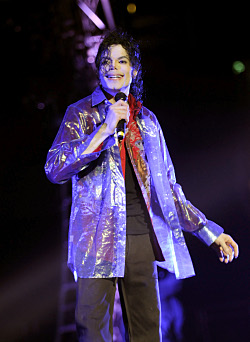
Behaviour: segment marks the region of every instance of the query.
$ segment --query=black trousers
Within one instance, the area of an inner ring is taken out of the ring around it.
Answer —
[[[134,342],[161,342],[160,319],[160,304],[157,269],[150,239],[147,233],[142,235],[127,235],[125,274],[123,278],[78,278],[77,287],[77,291],[76,310],[75,315],[78,338],[80,342],[111,342],[113,337],[113,327],[112,323],[113,310],[116,287],[116,282],[118,281],[121,300],[124,302],[124,306],[129,335],[129,341]]]

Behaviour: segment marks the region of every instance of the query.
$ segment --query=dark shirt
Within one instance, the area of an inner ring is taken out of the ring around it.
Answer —
[[[132,165],[126,148],[125,147],[126,153],[126,168],[125,175],[126,197],[126,204],[127,220],[126,231],[128,235],[135,234],[146,234],[150,232],[151,222],[146,205]]]

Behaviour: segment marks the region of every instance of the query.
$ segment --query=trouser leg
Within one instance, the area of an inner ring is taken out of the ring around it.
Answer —
[[[161,342],[160,317],[160,303],[158,281],[157,267],[155,262],[155,258],[150,240],[149,235],[145,234],[146,235],[128,235],[127,240],[127,249],[125,270],[125,274],[124,278],[119,278],[119,281],[126,310],[128,325],[130,340],[130,342]]]
[[[76,308],[75,315],[77,331],[79,342],[112,342],[113,330],[112,320],[116,283],[115,278],[99,279],[78,278],[77,285],[77,289]]]

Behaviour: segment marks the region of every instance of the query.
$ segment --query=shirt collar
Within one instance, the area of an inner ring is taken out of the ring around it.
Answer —
[[[110,104],[102,90],[100,86],[98,86],[94,91],[92,94],[92,107],[93,107],[99,104],[104,101],[106,104]],[[142,106],[141,102],[135,100],[135,99],[132,94],[129,94],[128,100],[129,104],[132,109],[134,118],[137,116],[140,111]]]
[[[94,91],[92,94],[92,107],[96,106],[97,105],[106,100],[106,98],[100,86],[98,86]]]

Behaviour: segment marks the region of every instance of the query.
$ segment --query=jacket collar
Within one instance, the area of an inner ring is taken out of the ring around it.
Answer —
[[[92,107],[96,106],[102,102],[106,100],[106,98],[100,86],[98,86],[94,91],[92,94]]]
[[[92,107],[99,105],[101,102],[106,101],[108,102],[100,86],[98,86],[94,91],[92,94]],[[134,113],[134,118],[137,116],[140,111],[142,106],[141,102],[135,100],[134,96],[131,94],[129,94],[128,99],[129,104],[132,109],[132,110]]]

